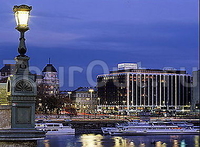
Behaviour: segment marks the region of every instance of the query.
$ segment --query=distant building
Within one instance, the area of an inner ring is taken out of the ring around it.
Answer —
[[[43,70],[41,74],[43,75],[35,75],[36,77],[36,81],[38,90],[38,94],[56,95],[59,93],[59,82],[56,69],[55,68],[52,64],[47,64]],[[7,102],[6,93],[5,95],[6,90],[6,86],[7,80],[8,77],[15,72],[15,64],[5,64],[0,70],[0,105],[6,104]],[[40,107],[41,105],[41,97],[37,102]]]
[[[192,105],[192,110],[194,111],[198,109],[199,111],[200,107],[200,70],[196,71],[193,71],[193,92],[192,96],[193,94]]]
[[[54,95],[59,93],[59,81],[57,71],[53,65],[51,64],[47,64],[43,70],[42,73],[42,83],[44,87],[44,93],[52,95],[54,94]],[[41,82],[41,80],[38,80],[38,82]]]
[[[109,113],[113,113],[120,109],[130,112],[147,109],[149,110],[162,109],[175,110],[179,109],[180,110],[184,109],[185,111],[189,107],[191,100],[191,76],[184,71],[172,70],[165,70],[143,69],[129,69],[125,70],[112,71],[108,74],[98,75],[97,79],[98,97],[100,98],[102,107],[105,107]]]
[[[36,82],[39,87],[43,86],[42,90],[44,90],[44,93],[49,94],[58,94],[59,92],[59,80],[57,74],[57,72],[55,68],[52,64],[47,64],[44,68],[42,72],[42,75],[36,75]],[[5,64],[0,70],[0,83],[6,83],[7,81],[8,76],[9,76],[15,72],[15,64]]]
[[[97,110],[97,90],[96,88],[86,87],[80,87],[74,91],[73,92],[73,98],[74,96],[76,106],[77,112],[82,113],[92,113],[94,114]],[[92,89],[94,91],[89,91]]]
[[[38,85],[42,84],[43,80],[43,76],[41,75],[36,75],[36,81],[37,85]]]
[[[4,67],[3,66],[0,70],[0,79],[1,83],[6,83],[7,81],[8,76],[9,76],[14,73],[15,69],[15,64],[5,64]]]

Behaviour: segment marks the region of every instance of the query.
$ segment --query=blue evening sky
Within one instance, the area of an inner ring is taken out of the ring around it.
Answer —
[[[12,10],[14,5],[28,4],[33,7],[29,24],[30,29],[25,35],[26,39],[26,43],[28,50],[27,55],[32,58],[30,60],[31,69],[39,74],[48,62],[48,58],[51,58],[51,62],[59,72],[62,89],[72,90],[80,86],[94,86],[97,74],[108,73],[108,70],[112,70],[118,63],[127,62],[139,62],[142,68],[161,69],[168,67],[172,67],[178,69],[186,69],[189,74],[198,67],[198,45],[199,41],[198,34],[198,8],[198,0],[0,0],[0,68],[5,63],[9,63],[18,54],[17,52],[19,33],[14,29],[16,25]]]

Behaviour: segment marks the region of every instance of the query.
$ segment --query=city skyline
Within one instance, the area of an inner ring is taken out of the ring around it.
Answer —
[[[148,1],[142,0],[114,0],[109,1],[95,0],[83,0],[85,1],[71,0],[50,1],[45,0],[41,1],[25,0],[9,0],[11,1],[2,0],[0,3],[0,19],[5,21],[0,21],[0,30],[1,34],[0,39],[0,66],[3,67],[3,60],[12,60],[17,54],[18,41],[19,35],[15,29],[15,22],[12,10],[13,5],[27,4],[33,7],[29,24],[30,30],[26,34],[26,43],[28,50],[27,54],[30,58],[30,65],[41,70],[46,66],[50,57],[52,63],[57,69],[59,68],[64,71],[64,77],[62,89],[74,89],[80,86],[94,86],[89,83],[87,79],[87,72],[93,65],[92,76],[94,80],[98,74],[103,74],[102,65],[106,65],[110,71],[119,63],[128,62],[141,62],[142,68],[162,69],[165,67],[172,67],[177,69],[181,69],[185,68],[187,72],[191,73],[193,69],[197,69],[198,63],[198,0],[189,1],[185,0],[165,0],[161,1],[153,0]],[[70,78],[70,69],[75,69],[74,79],[74,85],[70,86],[69,82]]]

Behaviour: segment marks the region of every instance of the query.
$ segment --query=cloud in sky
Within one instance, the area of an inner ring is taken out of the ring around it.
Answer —
[[[15,21],[12,11],[14,5],[26,4],[34,6],[31,12],[30,27],[31,30],[26,33],[26,39],[28,50],[28,54],[31,58],[31,64],[43,68],[47,62],[50,56],[55,67],[63,66],[67,68],[70,66],[78,66],[86,68],[89,63],[94,60],[102,60],[107,63],[110,69],[118,63],[123,62],[136,62],[141,61],[143,66],[147,68],[162,68],[165,66],[178,68],[185,67],[190,73],[193,67],[197,66],[198,58],[197,54],[198,52],[198,0],[64,0],[54,1],[44,0],[40,1],[32,0],[1,0],[0,7],[0,22],[0,60],[13,58],[16,54],[16,50],[18,43],[19,33],[14,29],[15,25]],[[78,77],[83,77],[78,80],[77,85],[84,86],[88,83],[84,82],[85,72]],[[94,74],[95,76],[102,70],[97,68]]]

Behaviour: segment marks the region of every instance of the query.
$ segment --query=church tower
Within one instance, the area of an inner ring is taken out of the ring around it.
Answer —
[[[44,92],[47,94],[52,95],[58,94],[59,92],[59,81],[57,71],[55,67],[49,62],[50,63],[46,65],[42,72],[43,76],[43,78],[42,82],[44,86],[45,90]]]

